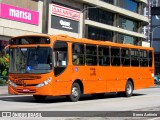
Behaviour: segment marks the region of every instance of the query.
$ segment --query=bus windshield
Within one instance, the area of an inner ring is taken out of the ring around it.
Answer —
[[[48,47],[43,47],[27,48],[20,48],[16,47],[18,48],[11,48],[10,51],[10,67],[9,72],[12,73],[36,73],[34,74],[43,73],[47,73],[51,71],[52,69],[52,56],[51,58],[52,49]]]

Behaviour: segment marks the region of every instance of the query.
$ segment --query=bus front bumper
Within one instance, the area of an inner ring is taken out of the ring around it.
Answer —
[[[8,85],[8,92],[9,94],[18,95],[41,95],[52,96],[53,94],[53,89],[50,85],[44,86],[40,88],[33,87],[29,86],[30,87],[25,86],[27,87],[21,86],[14,87],[10,85]]]

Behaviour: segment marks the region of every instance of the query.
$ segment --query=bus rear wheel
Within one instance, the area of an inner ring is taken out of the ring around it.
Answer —
[[[122,96],[128,97],[132,96],[133,92],[133,83],[131,81],[127,81],[126,85],[125,90],[124,92],[119,92],[118,94]]]
[[[38,95],[33,95],[34,99],[39,102],[44,101],[46,98],[46,96]]]
[[[79,99],[81,95],[81,91],[80,87],[78,83],[73,83],[71,89],[70,95],[67,97],[69,98],[71,102],[77,102]]]

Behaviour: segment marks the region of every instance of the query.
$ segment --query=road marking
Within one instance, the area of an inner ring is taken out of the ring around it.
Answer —
[[[151,120],[160,120],[160,117],[155,117],[157,118],[148,119]]]

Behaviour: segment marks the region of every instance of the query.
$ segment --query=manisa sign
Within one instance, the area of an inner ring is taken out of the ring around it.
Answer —
[[[12,20],[26,23],[37,25],[39,24],[39,13],[35,11],[33,11],[26,9],[17,7],[4,4],[0,4],[1,8],[1,10],[0,17],[3,18]]]

